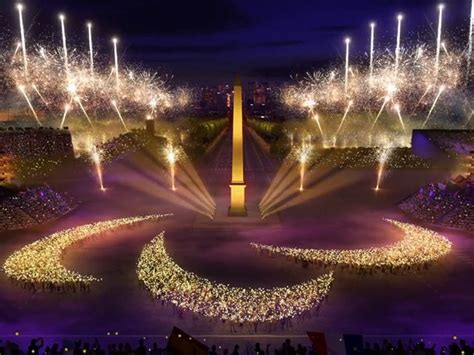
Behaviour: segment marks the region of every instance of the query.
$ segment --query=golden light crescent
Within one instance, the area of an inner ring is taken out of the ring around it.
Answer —
[[[218,283],[200,277],[191,272],[186,271],[176,264],[166,251],[163,232],[145,246],[139,258],[137,269],[138,276],[154,297],[172,303],[178,307],[204,316],[241,323],[248,322],[270,322],[293,317],[311,309],[319,304],[326,296],[333,280],[332,271],[317,278],[294,286],[270,288],[241,288]]]
[[[369,267],[378,268],[383,268],[387,267],[396,268],[402,268],[408,266],[419,265],[436,260],[448,254],[452,248],[452,244],[448,239],[437,233],[428,229],[410,224],[388,219],[384,220],[388,222],[402,230],[404,233],[404,238],[400,241],[387,246],[364,249],[342,250],[308,249],[284,247],[252,243],[251,245],[257,249],[283,255],[307,262],[314,263],[322,263],[326,265],[345,265],[360,268],[365,268]]]
[[[9,256],[4,264],[3,269],[8,276],[18,281],[32,283],[62,285],[73,283],[77,283],[88,284],[95,281],[99,281],[102,279],[89,275],[82,275],[74,271],[69,270],[62,265],[62,257],[65,249],[74,244],[100,234],[111,231],[123,226],[132,225],[143,222],[156,220],[170,215],[168,214],[161,214],[157,215],[153,215],[125,218],[103,221],[76,227],[55,233],[27,245]]]

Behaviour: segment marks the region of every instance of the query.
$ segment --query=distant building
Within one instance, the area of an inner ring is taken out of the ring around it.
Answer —
[[[209,87],[205,87],[202,91],[202,98],[201,103],[202,107],[207,107],[211,108],[216,106],[217,102],[217,92],[216,88]]]
[[[268,83],[264,82],[262,83],[258,83],[256,84],[254,89],[253,100],[255,105],[264,105],[267,103],[267,99]]]
[[[232,92],[232,88],[228,85],[220,85],[216,86],[205,86],[200,88],[200,93],[194,109],[193,115],[195,115],[198,117],[202,116],[209,117],[224,117],[228,112],[228,97]]]
[[[63,129],[47,128],[43,127],[35,128],[28,127],[24,128],[8,127],[10,128],[0,128],[0,150],[6,154],[10,154],[16,157],[41,156],[73,156],[73,148],[71,135],[68,129]]]
[[[251,81],[247,83],[246,98],[246,103],[248,107],[259,106],[263,106],[267,104],[268,98],[268,93],[270,90],[269,86],[267,82],[257,82]]]

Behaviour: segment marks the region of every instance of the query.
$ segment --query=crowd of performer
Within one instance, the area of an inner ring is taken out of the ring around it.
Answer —
[[[64,195],[57,192],[47,186],[34,187],[29,188],[14,195],[6,198],[0,203],[0,230],[9,230],[20,229],[32,226],[54,220],[72,211],[76,206],[73,200]]]
[[[474,214],[472,213],[474,201],[474,181],[470,179],[458,184],[432,183],[419,189],[419,191],[400,203],[399,206],[402,210],[419,220],[444,226],[461,229],[469,231],[474,231]]]

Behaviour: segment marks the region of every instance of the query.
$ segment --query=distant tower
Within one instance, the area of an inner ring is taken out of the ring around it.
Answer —
[[[146,132],[150,135],[155,135],[155,123],[154,119],[151,115],[147,115],[145,121],[145,126]]]
[[[245,192],[244,167],[243,144],[243,123],[242,100],[242,87],[239,75],[235,81],[234,89],[233,112],[232,151],[232,180],[230,186],[230,205],[228,213],[229,216],[247,216],[247,211],[245,205]]]

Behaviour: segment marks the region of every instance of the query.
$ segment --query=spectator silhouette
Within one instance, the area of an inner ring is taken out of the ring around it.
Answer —
[[[74,342],[73,355],[82,355],[82,350],[81,348],[82,344],[82,340],[76,340],[78,341]]]
[[[304,347],[300,344],[297,345],[296,354],[301,355],[305,355],[307,354],[307,350],[306,347]]]
[[[159,355],[161,352],[156,342],[154,342],[151,350],[150,355]]]
[[[209,355],[217,355],[216,347],[214,344],[211,348],[210,352],[209,350]]]
[[[459,344],[460,342],[460,346],[461,354],[472,354],[474,353],[474,349],[470,347],[464,339],[460,339]]]
[[[234,347],[234,349],[232,353],[232,355],[239,355],[239,345],[236,344]]]
[[[29,347],[28,348],[28,354],[32,355],[33,354],[37,355],[39,354],[39,350],[43,347],[44,343],[44,342],[43,338],[33,338],[30,343]]]
[[[147,349],[144,343],[144,339],[140,339],[139,341],[139,345],[135,352],[136,355],[147,355]]]

